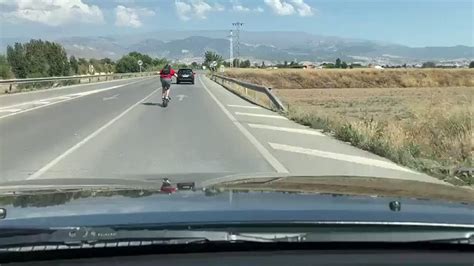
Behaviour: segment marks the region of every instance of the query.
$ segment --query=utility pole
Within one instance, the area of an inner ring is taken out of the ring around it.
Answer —
[[[234,22],[236,23],[232,23],[232,24],[235,28],[236,33],[237,47],[236,46],[237,54],[237,58],[240,66],[240,30],[244,23],[238,22]]]
[[[230,53],[230,67],[233,67],[233,32],[234,31],[230,30],[230,35],[227,37],[229,37],[230,45],[229,49]]]

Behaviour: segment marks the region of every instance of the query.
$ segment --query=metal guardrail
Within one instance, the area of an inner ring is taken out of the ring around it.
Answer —
[[[65,80],[84,79],[88,79],[106,77],[121,77],[119,78],[134,76],[150,76],[156,73],[157,72],[144,72],[140,73],[136,72],[138,73],[115,73],[111,74],[89,75],[84,75],[68,76],[54,77],[34,78],[14,79],[0,80],[0,84],[18,83],[19,84],[23,83],[40,82],[44,82],[60,80]]]
[[[88,75],[62,76],[58,77],[31,78],[15,79],[0,80],[0,85],[9,85],[8,91],[7,89],[5,93],[11,92],[13,85],[24,84],[37,83],[35,84],[41,83],[58,81],[77,80],[81,81],[82,80],[88,80],[88,83],[92,83],[95,80],[99,81],[103,78],[103,81],[112,80],[122,79],[126,78],[139,77],[151,76],[157,73],[155,72],[144,72],[138,73],[116,73],[110,74]]]
[[[212,74],[211,79],[223,86],[226,87],[225,81],[226,82],[228,82],[236,84],[244,88],[257,92],[261,93],[266,95],[274,107],[279,111],[287,112],[286,108],[277,96],[276,96],[272,93],[271,88],[260,85],[254,84],[231,78],[216,74]],[[219,79],[221,80],[220,84],[218,80]]]

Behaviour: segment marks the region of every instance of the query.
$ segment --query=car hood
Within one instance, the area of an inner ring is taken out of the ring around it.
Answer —
[[[145,182],[106,179],[102,180],[68,180],[55,186],[47,185],[52,182],[36,181],[13,193],[14,183],[1,187],[0,206],[4,212],[4,217],[0,221],[0,228],[15,227],[89,226],[104,226],[128,224],[189,224],[295,222],[340,222],[438,224],[442,225],[457,224],[465,224],[474,225],[474,204],[467,202],[461,203],[442,200],[430,200],[396,196],[354,195],[324,192],[320,193],[303,191],[253,189],[242,187],[248,180],[243,183],[225,183],[219,182],[192,190],[169,194],[160,192],[160,182],[149,181]]]

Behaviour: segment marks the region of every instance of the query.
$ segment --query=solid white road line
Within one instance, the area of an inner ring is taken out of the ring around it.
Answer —
[[[0,109],[0,113],[3,112],[7,112],[9,113],[21,111],[23,109],[18,109],[18,108],[16,109]]]
[[[279,119],[286,120],[288,119],[284,117],[283,116],[275,115],[269,115],[261,114],[249,113],[235,112],[236,115],[244,116],[259,117],[275,119]]]
[[[279,173],[289,173],[289,171],[269,152],[250,132],[242,125],[236,119],[214,95],[201,79],[200,77],[199,80],[203,87],[224,113],[233,123],[239,130],[255,147],[260,153],[275,170]]]
[[[60,103],[68,101],[89,95],[115,89],[136,83],[142,81],[141,80],[128,83],[100,89],[79,93],[67,95],[69,97],[64,96],[56,97],[37,101],[23,103],[2,108],[1,110],[4,110],[4,108],[9,108],[28,105],[31,104],[40,104],[40,102],[47,103],[44,101],[50,101],[50,103],[40,105],[32,108],[28,108],[18,112],[11,113],[6,115],[0,116],[0,119],[27,112],[35,110]],[[57,101],[52,101],[56,99],[62,99]]]
[[[417,174],[416,172],[406,168],[397,165],[397,164],[380,160],[372,159],[359,156],[350,155],[330,152],[300,147],[274,143],[268,143],[273,149],[278,150],[309,155],[313,156],[326,158],[360,164],[372,166],[389,169],[403,171]]]
[[[226,106],[230,107],[239,108],[254,109],[262,109],[261,107],[257,106],[241,105],[235,105],[229,104]]]
[[[249,127],[253,128],[264,129],[279,131],[294,133],[297,133],[310,135],[321,136],[326,136],[323,134],[315,130],[305,129],[290,128],[284,127],[279,127],[266,125],[258,124],[252,124],[248,123]]]
[[[111,120],[107,123],[85,138],[70,148],[37,171],[27,178],[27,180],[36,179],[42,176],[46,172],[53,167],[63,159],[73,152],[78,149],[103,131],[125,115],[137,106],[150,97],[158,91],[158,88],[144,98],[139,101],[128,108],[116,117]]]

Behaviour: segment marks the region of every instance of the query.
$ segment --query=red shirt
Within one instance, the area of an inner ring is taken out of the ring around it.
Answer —
[[[171,67],[170,72],[168,75],[162,73],[163,71],[162,69],[160,72],[160,77],[166,79],[171,79],[175,74],[176,73],[174,69],[173,70]]]

